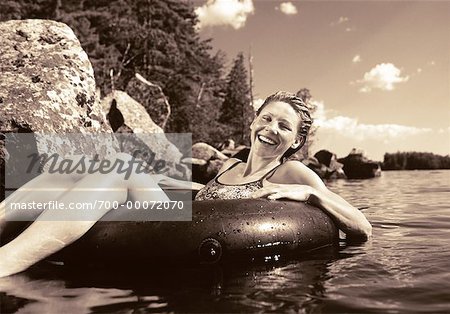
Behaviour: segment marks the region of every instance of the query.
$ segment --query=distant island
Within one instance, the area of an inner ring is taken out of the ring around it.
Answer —
[[[450,155],[445,156],[437,155],[432,153],[424,152],[398,152],[396,153],[386,153],[384,156],[384,160],[381,165],[382,170],[421,170],[444,169],[450,169]]]

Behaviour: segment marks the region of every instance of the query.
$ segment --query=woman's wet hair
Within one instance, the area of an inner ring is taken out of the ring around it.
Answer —
[[[289,148],[287,152],[283,156],[283,158],[288,158],[296,152],[303,146],[305,142],[313,121],[310,114],[309,109],[305,102],[299,97],[295,94],[288,92],[280,91],[267,97],[264,102],[256,112],[257,117],[265,107],[269,104],[273,102],[284,102],[288,104],[297,112],[301,119],[301,123],[298,129],[298,134],[301,138],[302,141],[298,148],[295,149]]]

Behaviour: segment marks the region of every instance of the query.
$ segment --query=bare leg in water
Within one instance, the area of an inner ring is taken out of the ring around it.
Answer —
[[[122,175],[115,172],[107,174],[91,174],[84,176],[65,178],[52,175],[42,175],[32,180],[22,188],[22,192],[14,193],[6,200],[0,204],[0,233],[5,223],[5,212],[6,202],[24,202],[28,201],[43,202],[51,200],[57,200],[63,204],[76,203],[82,199],[84,203],[94,204],[96,200],[115,202],[123,203],[129,198],[136,201],[147,201],[151,200],[168,201],[168,197],[158,185],[159,176],[154,176],[143,173],[137,173],[133,171],[129,179],[125,180]],[[39,217],[32,224],[13,240],[0,248],[0,277],[8,276],[25,270],[29,267],[72,243],[85,234],[110,208],[96,208],[90,215],[88,220],[79,219],[75,216],[65,221],[52,221],[52,217],[59,214],[57,209],[46,209],[41,214],[38,210],[30,215]],[[52,194],[46,193],[32,193],[33,187],[58,188]],[[25,189],[29,190],[28,195],[23,194]],[[91,189],[92,193],[85,193]],[[119,156],[123,159],[124,155]]]

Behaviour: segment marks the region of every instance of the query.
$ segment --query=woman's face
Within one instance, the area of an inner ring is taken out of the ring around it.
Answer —
[[[279,158],[290,148],[296,148],[300,143],[298,135],[298,129],[301,122],[301,119],[297,112],[287,103],[279,101],[268,103],[251,124],[251,140],[253,152],[259,156],[267,158]]]

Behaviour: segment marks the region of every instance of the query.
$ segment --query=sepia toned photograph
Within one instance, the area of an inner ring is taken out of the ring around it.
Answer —
[[[424,313],[450,313],[450,273],[448,269],[450,229],[450,1],[221,0],[0,0],[0,313]]]

